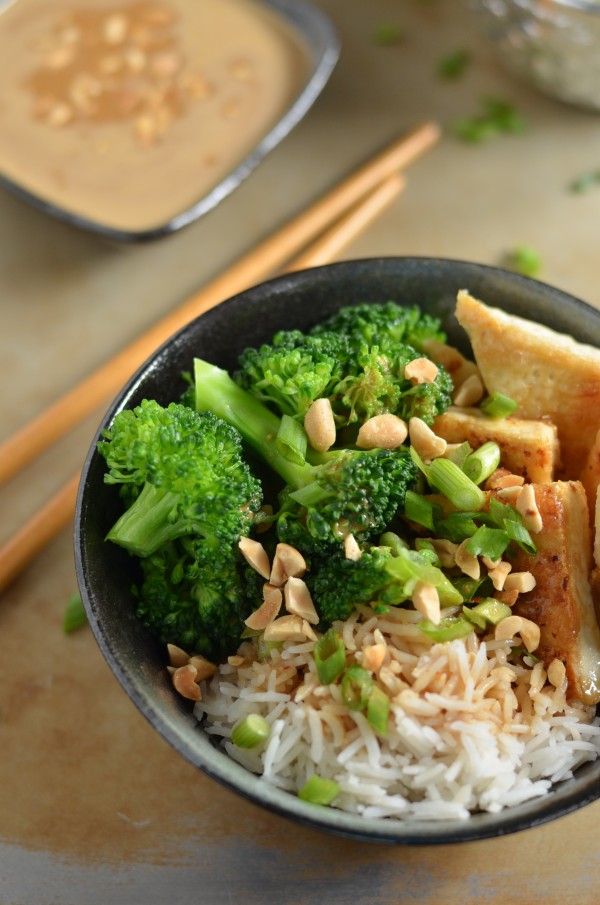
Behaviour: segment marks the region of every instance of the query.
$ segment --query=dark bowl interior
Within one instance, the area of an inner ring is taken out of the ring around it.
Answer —
[[[75,550],[78,579],[92,629],[106,659],[130,698],[162,736],[193,764],[234,791],[271,810],[317,828],[360,839],[392,843],[449,843],[502,835],[537,825],[579,808],[600,796],[600,760],[583,766],[573,778],[562,783],[546,796],[496,814],[478,814],[465,821],[423,822],[364,818],[331,809],[317,808],[270,786],[235,763],[213,745],[193,716],[187,703],[173,692],[165,668],[165,651],[136,620],[131,592],[132,562],[120,548],[103,540],[117,516],[118,498],[114,490],[103,485],[104,462],[95,451],[96,437],[84,467],[76,513]],[[498,269],[465,262],[422,258],[385,258],[340,263],[284,276],[245,291],[187,325],[158,350],[134,376],[112,404],[99,430],[109,425],[118,411],[136,405],[144,398],[154,398],[163,404],[178,399],[185,386],[180,373],[190,369],[194,355],[231,369],[243,347],[267,341],[277,329],[308,328],[344,305],[392,300],[402,304],[416,304],[440,317],[451,342],[468,351],[467,339],[453,316],[457,290],[464,288],[487,303],[547,325],[590,344],[600,346],[600,312],[555,288]]]

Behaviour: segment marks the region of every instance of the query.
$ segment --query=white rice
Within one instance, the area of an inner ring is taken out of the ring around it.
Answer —
[[[386,661],[375,678],[391,700],[387,737],[378,737],[363,714],[346,708],[338,685],[320,686],[312,652],[314,643],[286,643],[266,661],[257,661],[254,647],[246,641],[239,650],[244,660],[239,666],[224,664],[210,682],[202,684],[203,698],[194,709],[209,733],[219,737],[228,755],[275,786],[296,793],[314,773],[335,780],[341,788],[333,806],[369,817],[437,819],[467,818],[473,811],[495,812],[546,793],[553,783],[569,778],[576,768],[600,755],[600,724],[593,709],[566,699],[566,681],[560,689],[549,684],[541,662],[529,667],[511,653],[511,643],[475,636],[442,644],[431,642],[414,624],[419,615],[399,607],[378,618],[365,606],[346,622],[335,626],[343,637],[350,662],[362,663],[363,649],[383,638],[387,646]],[[241,750],[230,742],[232,726],[249,713],[262,714],[272,727],[268,740],[256,750]]]

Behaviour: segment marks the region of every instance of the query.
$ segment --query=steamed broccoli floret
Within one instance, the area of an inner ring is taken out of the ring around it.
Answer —
[[[344,336],[328,333],[312,337],[296,331],[279,331],[273,338],[272,344],[265,344],[258,348],[247,348],[239,358],[240,369],[233,375],[238,384],[262,401],[275,406],[278,412],[302,418],[314,400],[329,396],[343,376],[345,363],[351,355],[348,341]]]
[[[346,621],[358,605],[362,604],[366,605],[379,599],[387,584],[392,580],[385,570],[385,565],[392,557],[392,551],[386,547],[374,547],[369,551],[365,551],[358,560],[347,559],[342,552],[336,552],[329,557],[311,562],[311,569],[305,577],[322,624],[328,625],[337,620]]]
[[[120,412],[98,446],[110,469],[104,481],[120,485],[127,509],[106,536],[140,558],[141,581],[137,591],[137,613],[145,625],[163,642],[177,644],[187,650],[217,656],[236,647],[243,628],[243,620],[251,609],[244,579],[245,566],[238,550],[239,537],[250,532],[253,516],[262,499],[261,486],[242,457],[241,438],[235,429],[211,413],[200,415],[184,405],[173,403],[166,408],[153,401],[145,401],[133,410]]]
[[[441,329],[439,319],[422,313],[417,306],[405,307],[390,301],[382,304],[363,304],[345,307],[323,322],[315,326],[311,331],[311,335],[318,335],[324,332],[334,332],[347,337],[354,351],[358,351],[364,346],[376,346],[383,352],[393,351],[400,344],[412,346],[422,354],[424,341],[430,339],[445,341],[445,336]]]
[[[243,621],[257,604],[251,601],[246,588],[245,571],[235,550],[211,549],[212,544],[191,538],[185,538],[169,543],[153,554],[141,560],[143,579],[138,590],[137,615],[150,631],[165,643],[173,643],[190,652],[201,653],[209,657],[219,657],[237,648],[243,628]]]
[[[106,483],[125,485],[128,508],[109,532],[108,538],[140,556],[148,556],[168,541],[187,535],[194,535],[215,540],[229,548],[250,529],[253,513],[261,504],[261,487],[242,457],[241,438],[231,426],[210,413],[199,415],[184,405],[172,403],[165,409],[154,401],[145,400],[134,409],[120,412],[98,446],[110,470],[105,476]]]
[[[198,411],[212,411],[236,427],[250,446],[285,482],[281,510],[277,522],[279,538],[304,550],[321,549],[340,544],[346,534],[351,533],[367,538],[383,529],[403,504],[407,489],[416,479],[416,469],[406,449],[395,451],[380,450],[362,451],[342,450],[326,455],[321,465],[298,465],[286,459],[279,453],[275,442],[280,422],[278,417],[234,382],[227,372],[197,358],[195,365]]]
[[[404,377],[405,366],[411,361],[421,356],[416,350],[407,345],[400,344],[385,353],[377,346],[363,346],[357,351],[352,364],[348,367],[346,377],[336,385],[336,395],[331,401],[338,423],[362,422],[376,415],[391,412],[408,422],[411,417],[419,417],[428,424],[432,424],[436,416],[443,413],[450,406],[453,384],[450,375],[440,366],[434,381],[415,385]]]

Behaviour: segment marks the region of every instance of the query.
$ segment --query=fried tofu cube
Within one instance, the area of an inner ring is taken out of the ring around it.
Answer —
[[[488,392],[498,391],[514,399],[518,404],[518,416],[527,419],[547,418],[557,425],[563,470],[561,475],[571,479],[579,477],[600,425],[600,350],[558,333],[546,327],[488,306],[472,297],[465,289],[458,293],[456,312],[457,319],[469,336],[475,358]]]
[[[580,475],[580,479],[583,484],[587,494],[589,508],[591,513],[596,510],[598,489],[600,485],[600,430],[596,434],[594,441],[588,453],[585,464]],[[596,532],[598,532],[598,520],[596,523]]]
[[[475,449],[489,441],[495,441],[501,449],[501,465],[513,473],[522,476],[531,483],[541,483],[553,481],[559,460],[559,449],[557,428],[549,422],[515,418],[501,419],[493,419],[485,416],[477,409],[462,409],[450,408],[447,412],[437,417],[432,428],[436,434],[450,443],[460,443],[466,441]]]
[[[576,481],[557,482],[534,486],[536,503],[542,517],[543,529],[534,536],[538,552],[532,557],[520,551],[513,565],[513,571],[532,571],[537,584],[532,591],[520,594],[512,612],[538,623],[541,630],[540,644],[535,653],[548,666],[555,658],[565,663],[569,696],[590,705],[600,702],[600,633],[590,583],[592,560],[592,542],[586,495],[582,484]]]

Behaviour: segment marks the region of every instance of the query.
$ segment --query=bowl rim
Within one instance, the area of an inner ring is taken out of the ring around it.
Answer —
[[[185,209],[169,218],[165,223],[142,229],[129,229],[114,227],[85,215],[76,213],[31,191],[0,172],[0,185],[35,208],[74,227],[100,235],[107,239],[120,243],[141,243],[157,239],[177,231],[205,215],[235,190],[306,115],[326,85],[339,57],[341,44],[338,34],[330,18],[310,0],[252,0],[257,4],[270,8],[271,12],[281,19],[303,44],[307,50],[308,70],[305,80],[292,101],[249,153],[208,192]]]
[[[349,260],[283,275],[256,285],[226,300],[177,331],[139,367],[115,398],[102,419],[85,461],[77,495],[74,534],[76,572],[88,619],[97,642],[112,671],[136,707],[166,741],[201,771],[231,791],[272,812],[315,829],[362,841],[407,845],[452,844],[498,837],[533,828],[573,812],[600,797],[600,777],[585,781],[586,764],[579,768],[574,778],[562,781],[546,795],[494,813],[475,814],[464,820],[405,820],[390,818],[369,818],[331,808],[316,808],[293,795],[269,784],[234,761],[222,750],[211,745],[199,722],[195,722],[193,733],[183,732],[178,719],[152,706],[115,654],[114,645],[98,614],[96,592],[89,585],[83,527],[87,511],[88,494],[87,475],[96,456],[95,446],[102,430],[137,392],[143,381],[177,343],[201,321],[207,323],[240,304],[252,304],[264,292],[275,291],[287,284],[309,283],[320,274],[350,271],[357,266],[378,270],[382,267],[451,267],[459,272],[499,278],[514,287],[532,290],[542,299],[552,297],[560,305],[598,320],[600,329],[600,310],[556,287],[494,266],[455,259],[420,256],[392,256]],[[594,762],[600,770],[600,759]]]

